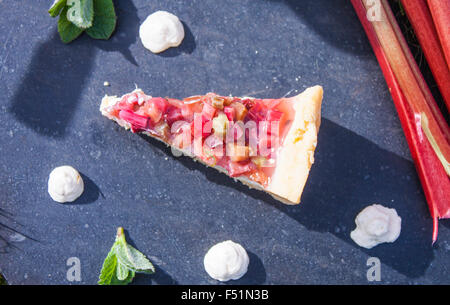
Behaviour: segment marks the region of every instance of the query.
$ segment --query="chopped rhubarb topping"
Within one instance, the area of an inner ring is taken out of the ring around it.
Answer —
[[[166,115],[165,114],[165,119],[169,126],[172,126],[173,123],[178,121],[182,121],[184,120],[184,116],[183,116],[181,111],[179,108],[171,107],[170,107]]]
[[[268,109],[274,109],[278,107],[280,105],[281,101],[282,100],[276,99],[264,99],[260,102]]]
[[[204,138],[210,135],[212,131],[212,121],[207,119],[203,116],[195,115],[194,118],[193,122],[191,124],[191,130],[194,137],[195,138],[200,137]]]
[[[224,108],[224,112],[230,122],[234,121],[235,115],[235,108],[234,108],[230,106],[225,106]]]
[[[138,97],[136,93],[134,93],[129,95],[125,98],[126,100],[126,102],[130,104],[134,104],[138,103]]]
[[[184,121],[176,121],[172,124],[171,129],[171,133],[173,134],[177,134],[185,132],[189,134],[189,135],[193,134],[191,132],[191,125],[188,123]]]
[[[176,99],[171,98],[167,98],[167,102],[171,105],[178,108],[182,107],[184,105],[183,101]]]
[[[134,92],[127,95],[115,105],[109,108],[108,113],[129,123],[133,132],[146,131],[175,147],[188,151],[209,165],[213,166],[218,165],[226,169],[231,177],[243,176],[264,186],[270,181],[271,172],[269,168],[275,165],[277,152],[276,148],[286,122],[288,115],[279,100],[244,99],[218,96],[212,93],[202,96],[193,96],[182,100],[147,96],[141,92]]]
[[[140,111],[139,110],[138,114],[143,114],[149,116],[154,124],[158,123],[161,120],[163,113],[155,104],[150,102],[151,103],[146,103],[142,108],[142,112]]]
[[[167,109],[169,105],[168,104],[167,100],[163,98],[158,97],[156,98],[150,98],[152,99],[148,100],[148,103],[153,103],[160,111],[164,113]]]
[[[149,125],[149,118],[147,117],[136,114],[130,111],[125,110],[121,110],[119,113],[119,117],[127,122],[131,124],[132,130],[134,132],[135,132],[148,129]]]
[[[128,103],[128,101],[126,97],[125,97],[119,102],[118,107],[121,110],[125,110],[134,111],[135,109],[134,104],[132,103]]]
[[[242,104],[248,109],[254,108],[252,107],[256,104],[250,99],[244,99],[243,101],[242,99]]]
[[[268,109],[266,116],[266,120],[271,122],[274,121],[281,121],[284,115],[284,113],[282,112],[270,109],[269,111]]]
[[[216,108],[215,108],[211,105],[207,103],[204,103],[202,111],[203,118],[204,116],[207,120],[211,120],[213,119],[216,112]]]
[[[222,110],[224,108],[225,98],[220,97],[216,96],[215,96],[211,98],[211,103],[214,108]]]
[[[249,161],[244,163],[238,162],[232,162],[231,159],[228,165],[228,171],[230,176],[233,177],[241,176],[242,175],[253,171],[256,167],[253,163]]]
[[[269,135],[274,131],[274,125],[277,125],[277,122],[265,121],[261,121],[259,124],[259,128],[260,134]]]
[[[256,103],[249,111],[247,115],[247,118],[250,120],[257,122],[257,123],[265,119],[266,115],[266,110],[264,106],[260,103]]]
[[[267,157],[271,152],[271,148],[275,146],[276,146],[277,139],[278,138],[272,135],[260,135],[260,137],[258,139],[258,154],[262,156]]]
[[[183,105],[180,109],[181,109],[181,113],[183,117],[183,119],[189,122],[191,122],[193,119],[194,114],[194,110],[192,106],[189,104],[185,104],[187,105]]]
[[[202,96],[196,95],[198,96],[194,96],[188,97],[183,99],[184,104],[189,104],[198,103],[202,101],[203,96]]]
[[[215,166],[217,163],[217,158],[212,151],[208,151],[208,152],[201,156],[200,159],[206,163],[207,165],[211,166]]]
[[[143,105],[146,100],[148,97],[144,94],[141,92],[137,92],[135,93],[137,97],[137,104],[139,105]]]
[[[250,174],[249,178],[254,181],[264,186],[267,186],[269,179],[269,178],[263,171],[259,170],[257,171],[255,171]]]
[[[271,122],[271,124],[269,130],[270,134],[276,134],[280,135],[281,133],[281,129],[285,124],[286,119],[286,115],[282,112],[270,109],[267,113],[266,118],[267,121]]]
[[[237,101],[230,103],[230,107],[232,107],[235,111],[235,117],[236,121],[243,121],[246,116],[248,112],[248,111],[245,105],[239,102],[235,102]]]
[[[231,127],[231,131],[228,137],[229,141],[236,142],[243,141],[242,138],[244,135],[244,127],[242,123],[236,123]]]
[[[249,148],[248,146],[231,143],[229,143],[227,147],[227,154],[232,162],[239,162],[244,161],[248,159],[250,154]]]
[[[170,134],[170,129],[169,125],[165,122],[163,122],[155,126],[154,130],[151,130],[152,132],[153,133],[165,140],[166,140],[169,138]]]
[[[220,138],[215,135],[210,135],[205,139],[204,144],[208,146],[208,147],[212,149],[221,148],[223,147],[223,139]]]
[[[245,130],[245,141],[251,145],[252,144],[256,145],[258,138],[258,132],[257,128],[250,128]]]

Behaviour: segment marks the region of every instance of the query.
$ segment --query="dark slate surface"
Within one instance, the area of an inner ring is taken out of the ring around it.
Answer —
[[[0,223],[18,231],[20,235],[2,227],[0,270],[11,284],[66,284],[67,258],[80,258],[83,284],[95,284],[103,260],[112,244],[117,226],[125,226],[129,240],[153,260],[158,270],[154,276],[138,276],[136,282],[146,284],[216,284],[203,270],[203,257],[209,247],[228,238],[240,242],[249,252],[251,261],[248,275],[233,283],[256,284],[366,284],[367,258],[374,256],[381,260],[381,283],[449,283],[450,233],[448,222],[441,222],[439,241],[431,247],[432,222],[388,91],[374,56],[350,4],[347,0],[289,1],[261,0],[115,1],[119,18],[117,31],[110,41],[94,41],[85,36],[70,45],[62,45],[56,33],[56,21],[45,14],[50,2],[41,0],[26,4],[11,0],[0,0],[0,89],[1,94],[0,125]],[[97,108],[104,93],[120,95],[134,89],[135,83],[152,95],[181,97],[213,91],[224,94],[276,97],[295,94],[308,86],[319,84],[324,85],[323,121],[314,165],[300,206],[285,206],[263,193],[249,189],[214,171],[185,158],[172,157],[169,149],[156,142],[127,132],[101,116]],[[356,214],[364,207],[375,202],[395,208],[403,219],[402,236],[393,244],[383,244],[371,250],[360,249],[349,237]],[[181,47],[156,55],[144,49],[138,38],[138,27],[147,15],[159,9],[177,14],[184,23],[187,34]],[[82,172],[86,187],[84,195],[73,204],[59,204],[52,201],[46,190],[48,175],[53,168],[68,163]],[[103,87],[103,81],[110,81],[111,87]]]

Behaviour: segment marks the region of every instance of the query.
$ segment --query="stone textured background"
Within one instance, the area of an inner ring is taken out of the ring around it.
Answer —
[[[1,229],[0,270],[11,284],[66,284],[67,258],[80,258],[83,284],[95,284],[104,258],[113,244],[116,228],[123,225],[131,243],[148,256],[158,268],[154,276],[137,275],[135,284],[216,284],[203,269],[203,256],[212,244],[228,239],[241,243],[249,252],[251,262],[248,274],[234,284],[366,284],[367,259],[376,255],[382,262],[382,284],[427,283],[449,283],[450,236],[449,221],[441,221],[438,244],[431,246],[432,221],[389,93],[374,55],[349,1],[344,0],[290,1],[261,0],[115,1],[118,17],[117,31],[109,41],[95,41],[84,35],[69,45],[63,45],[56,32],[56,19],[49,18],[47,11],[51,1],[36,0],[31,2],[0,0],[0,93],[0,223],[16,230]],[[320,84],[324,86],[323,118],[315,162],[300,206],[285,206],[265,194],[248,188],[187,158],[174,158],[169,149],[153,140],[129,133],[100,115],[98,108],[103,94],[122,94],[135,89],[135,83],[150,95],[181,97],[210,92],[273,98],[293,95],[312,85]],[[361,209],[373,202],[396,208],[403,221],[402,232],[398,241],[368,250],[356,246],[348,235],[354,227],[354,218]],[[166,10],[179,16],[185,25],[186,37],[181,46],[158,55],[152,54],[141,45],[138,36],[139,24],[155,10]],[[53,167],[70,164],[82,172],[86,187],[84,195],[73,204],[59,204],[52,201],[46,191],[48,175]],[[103,87],[104,80],[112,85]]]

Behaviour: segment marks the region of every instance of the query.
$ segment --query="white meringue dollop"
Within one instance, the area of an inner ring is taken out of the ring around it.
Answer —
[[[143,46],[154,53],[159,53],[171,47],[176,47],[180,45],[185,36],[184,28],[178,17],[166,11],[157,11],[147,17],[140,27],[139,33]]]
[[[374,204],[367,207],[358,214],[355,220],[356,226],[357,226],[355,230],[351,232],[350,236],[359,246],[370,249],[381,243],[389,242],[392,243],[399,237],[401,229],[401,219],[398,215],[395,209],[390,209],[378,204]]]
[[[220,281],[236,280],[242,277],[247,271],[249,263],[249,258],[247,252],[241,245],[230,240],[225,241],[215,245],[209,249],[204,258],[204,266],[207,273],[213,278]]]
[[[48,183],[48,192],[53,200],[61,203],[68,202],[72,202],[76,200],[83,193],[84,189],[84,184],[82,179],[78,171],[70,166],[61,166],[56,168],[50,173]]]

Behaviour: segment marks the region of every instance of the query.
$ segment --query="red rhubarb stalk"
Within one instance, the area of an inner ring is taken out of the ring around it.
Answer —
[[[447,64],[448,69],[450,69],[450,0],[427,0],[428,6],[431,12],[432,17],[437,30],[442,47],[446,58]]]
[[[392,12],[386,0],[375,1],[381,4],[380,9],[380,15],[381,21],[371,22],[375,32],[393,71],[406,98],[412,107],[413,111],[419,113],[424,112],[430,120],[430,129],[435,137],[438,144],[441,148],[447,160],[450,160],[450,130],[447,123],[440,112],[422,75],[410,51]],[[363,3],[373,3],[373,1],[368,0],[364,0]],[[366,9],[371,8],[367,4]]]
[[[401,0],[402,5],[412,26],[424,53],[431,70],[448,109],[450,110],[450,72],[440,42],[430,11],[425,0]]]
[[[437,240],[438,226],[438,218],[450,218],[450,182],[441,163],[422,130],[421,117],[422,113],[428,118],[428,128],[434,122],[435,130],[428,129],[442,152],[442,147],[449,149],[445,134],[449,132],[448,125],[445,124],[442,134],[440,128],[442,124],[437,123],[436,120],[444,120],[438,111],[438,118],[434,116],[435,111],[431,111],[430,107],[436,107],[433,100],[426,93],[422,92],[421,78],[414,74],[419,72],[412,67],[415,63],[408,60],[407,50],[403,49],[398,37],[403,38],[400,31],[395,30],[391,23],[396,23],[394,19],[388,19],[388,14],[393,14],[385,1],[377,2],[382,4],[379,8],[381,15],[379,21],[370,22],[367,18],[369,8],[363,0],[351,0],[352,3],[368,37],[381,68],[392,96],[420,179],[433,221],[433,242]],[[441,144],[436,139],[436,135],[440,135]],[[406,70],[402,73],[398,70]],[[425,113],[424,109],[429,111]]]

